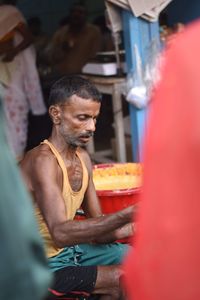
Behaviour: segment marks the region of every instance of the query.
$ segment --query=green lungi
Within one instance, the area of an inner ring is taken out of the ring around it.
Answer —
[[[129,246],[125,244],[117,243],[112,243],[108,244],[100,244],[96,245],[92,244],[82,244],[64,248],[62,252],[55,256],[48,259],[48,263],[51,270],[54,272],[62,268],[69,266],[88,266],[97,265],[95,266],[104,265],[108,265],[121,264],[129,248]]]

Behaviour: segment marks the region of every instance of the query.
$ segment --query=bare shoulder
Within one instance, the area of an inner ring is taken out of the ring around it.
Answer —
[[[55,157],[49,148],[48,145],[43,144],[41,145],[40,145],[27,152],[24,157],[20,163],[20,166],[22,169],[31,167],[34,171],[38,167],[47,163],[48,160],[50,166],[53,162],[57,161],[56,160]]]
[[[49,148],[48,145],[40,145],[27,152],[25,156],[21,162],[20,163],[20,167],[22,171],[22,173],[28,183],[29,187],[31,186],[33,190],[33,185],[34,181],[38,181],[42,180],[48,176],[45,175],[50,174],[54,174],[55,177],[55,175],[56,169],[58,165],[55,157]]]

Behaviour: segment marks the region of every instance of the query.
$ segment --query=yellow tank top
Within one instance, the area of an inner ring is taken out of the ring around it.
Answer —
[[[56,149],[48,140],[44,140],[41,144],[47,144],[55,156],[61,169],[63,174],[63,178],[62,193],[65,204],[66,210],[66,220],[72,220],[76,213],[77,209],[79,209],[82,203],[84,196],[86,190],[88,185],[88,172],[84,162],[83,161],[79,152],[77,150],[76,154],[80,160],[82,165],[83,171],[82,188],[77,192],[73,191],[70,185],[69,181],[66,167],[64,162],[62,158]],[[56,255],[64,249],[62,248],[57,248],[52,239],[50,234],[39,208],[35,204],[35,213],[36,217],[39,227],[39,231],[44,241],[47,257],[51,257]]]

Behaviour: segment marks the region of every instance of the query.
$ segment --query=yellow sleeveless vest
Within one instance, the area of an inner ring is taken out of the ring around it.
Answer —
[[[72,220],[76,214],[76,210],[79,209],[82,203],[84,196],[86,190],[88,185],[88,172],[86,166],[77,150],[76,153],[81,162],[83,170],[83,177],[81,190],[77,192],[73,191],[70,185],[68,178],[67,170],[64,162],[62,158],[56,149],[48,140],[44,140],[41,144],[47,144],[55,156],[61,169],[63,174],[63,178],[62,193],[65,204],[66,210],[66,220]],[[64,248],[57,248],[52,239],[50,234],[39,208],[35,204],[35,213],[39,228],[39,231],[44,241],[47,257],[51,257],[56,255],[61,252]]]

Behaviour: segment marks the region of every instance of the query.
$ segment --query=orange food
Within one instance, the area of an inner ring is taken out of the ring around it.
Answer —
[[[93,177],[96,190],[115,190],[133,188],[140,187],[141,185],[142,172],[142,168],[141,164],[137,163],[125,163],[123,164],[116,164],[110,165],[103,167],[97,165],[94,169],[93,172]]]

